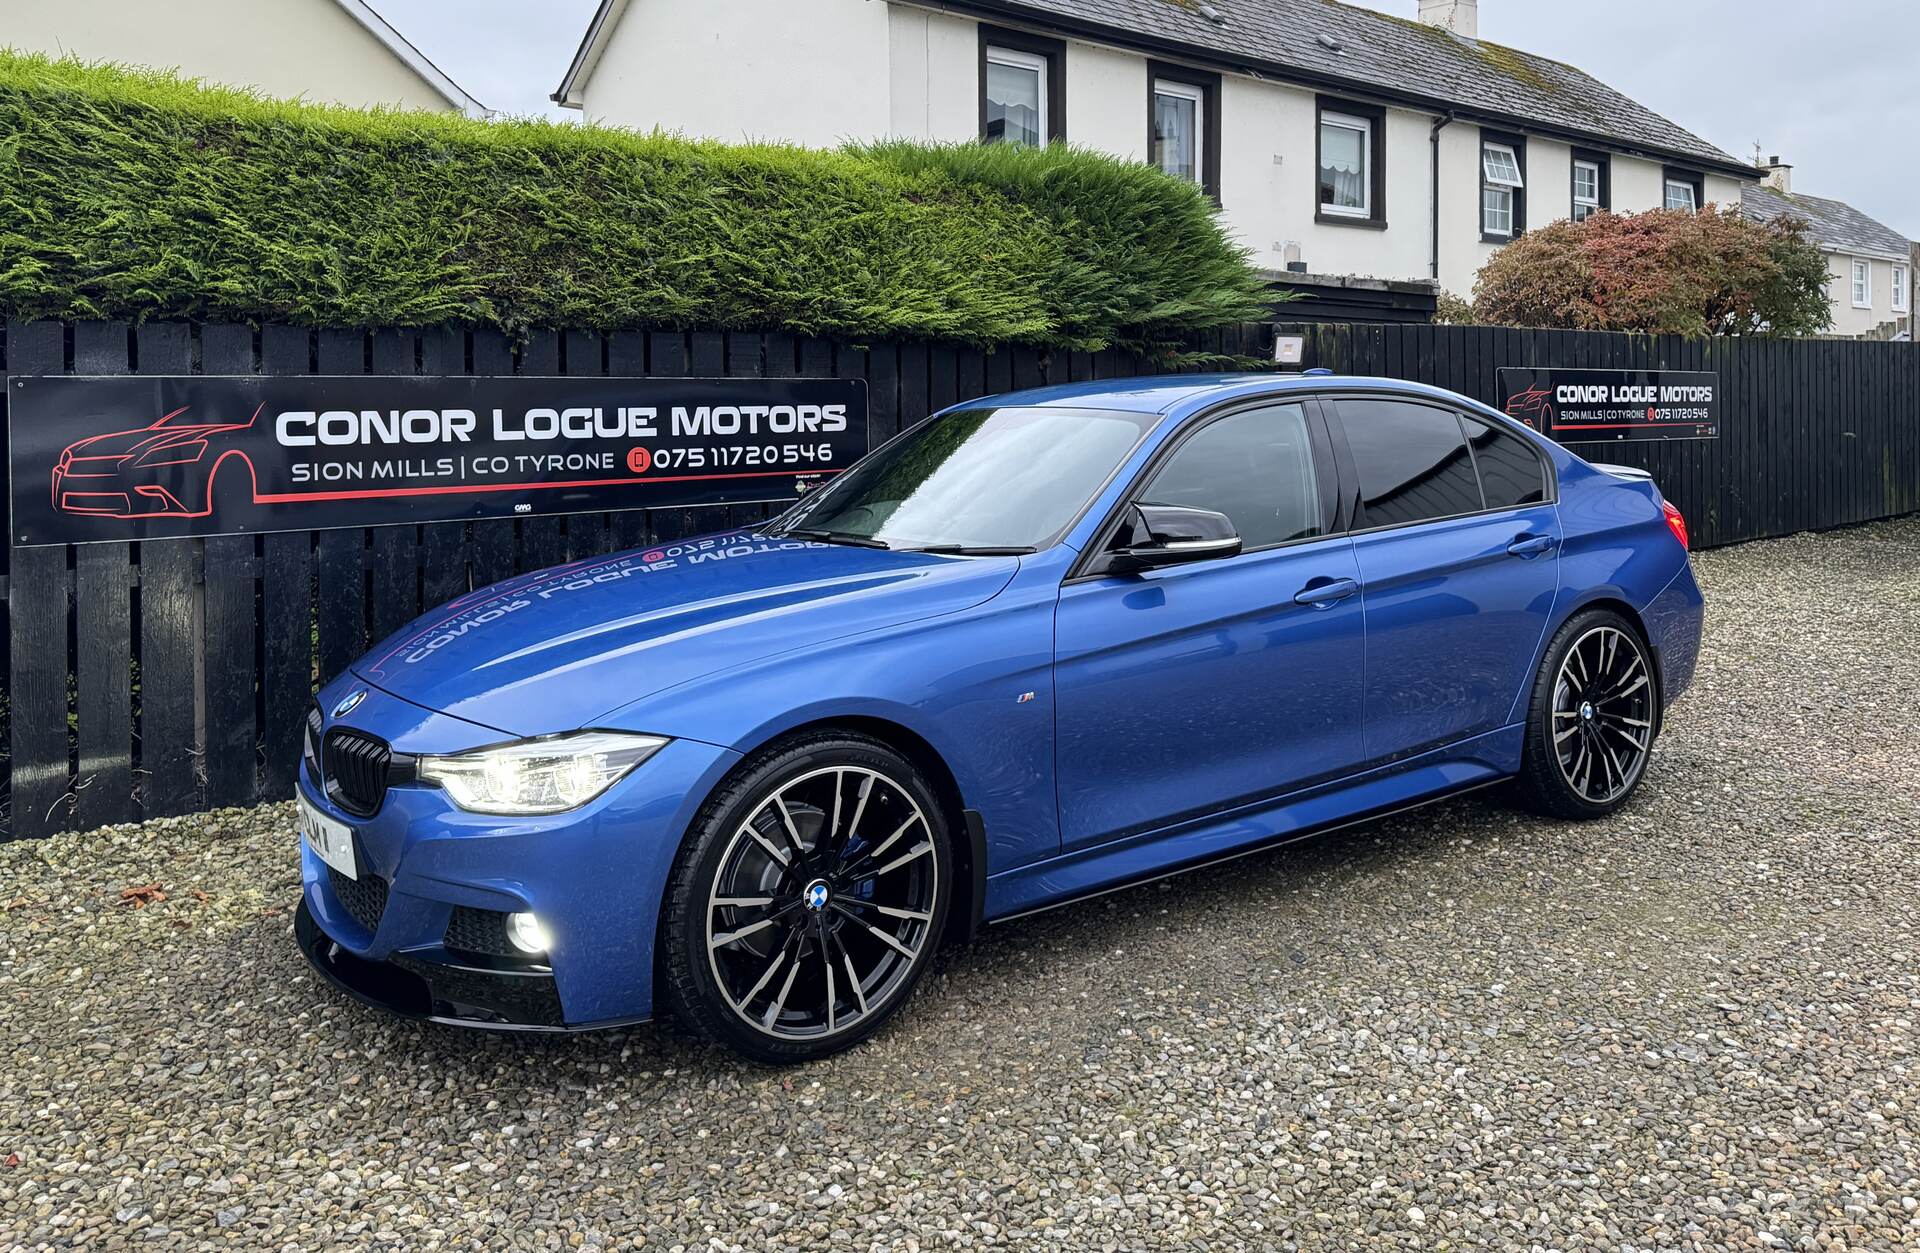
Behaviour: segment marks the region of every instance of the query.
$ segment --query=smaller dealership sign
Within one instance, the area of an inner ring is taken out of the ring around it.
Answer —
[[[1689,439],[1715,439],[1719,433],[1719,376],[1705,372],[1501,368],[1497,373],[1504,412],[1539,432],[1565,442]]]
[[[10,479],[14,542],[21,546],[786,500],[849,467],[867,448],[867,392],[864,380],[346,376],[53,377],[8,378]]]

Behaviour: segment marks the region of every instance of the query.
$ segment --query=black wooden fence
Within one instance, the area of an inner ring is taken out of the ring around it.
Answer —
[[[318,683],[421,611],[514,572],[750,522],[770,512],[762,505],[0,550],[0,839],[289,797],[302,716]],[[1495,403],[1500,365],[1719,370],[1726,393],[1722,438],[1714,443],[1606,445],[1604,458],[1652,469],[1705,546],[1854,522],[1920,509],[1920,353],[1912,345],[1671,339],[1422,326],[1308,327],[1309,365],[1429,381]],[[874,442],[952,401],[1054,382],[1152,373],[1152,367],[1118,353],[990,352],[937,344],[846,345],[776,334],[649,332],[536,334],[518,345],[491,331],[313,331],[287,327],[9,323],[0,342],[0,372],[19,374],[404,374],[862,377],[869,381]],[[1273,332],[1249,327],[1208,347],[1265,356]]]
[[[1644,467],[1685,515],[1696,549],[1868,521],[1920,510],[1920,345],[1829,340],[1711,339],[1479,327],[1322,325],[1283,329],[1307,337],[1305,365],[1360,375],[1379,375],[1431,383],[1501,407],[1496,371],[1505,366],[1717,372],[1721,386],[1721,436],[1713,441],[1566,443],[1588,459]]]

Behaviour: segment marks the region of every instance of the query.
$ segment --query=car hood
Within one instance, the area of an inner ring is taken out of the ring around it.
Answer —
[[[620,707],[671,687],[785,651],[965,609],[997,595],[1020,566],[1017,557],[962,558],[786,540],[750,533],[732,533],[581,561],[509,580],[451,602],[396,633],[352,667],[361,680],[402,699],[516,736],[549,734],[590,726]]]
[[[133,430],[100,435],[79,441],[69,446],[67,452],[75,457],[126,457],[144,453],[152,449],[196,441],[216,432],[237,429],[230,424],[200,426],[179,426]]]

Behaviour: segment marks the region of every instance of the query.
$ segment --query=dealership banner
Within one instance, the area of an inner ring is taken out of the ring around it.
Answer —
[[[867,392],[865,380],[354,376],[11,377],[7,381],[13,543],[22,546],[787,500],[806,492],[849,466],[867,450]]]
[[[1719,375],[1707,372],[1500,368],[1498,375],[1504,412],[1535,430],[1565,442],[1693,439],[1717,439],[1719,432]]]

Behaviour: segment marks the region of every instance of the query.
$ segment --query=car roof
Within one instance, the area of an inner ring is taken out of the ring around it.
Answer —
[[[1223,373],[1219,374],[1180,374],[1077,382],[1007,393],[966,403],[967,409],[991,403],[993,407],[1046,407],[1095,408],[1148,413],[1186,413],[1218,401],[1253,396],[1329,391],[1389,391],[1486,409],[1477,402],[1439,388],[1398,379],[1324,374]]]

